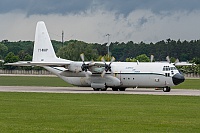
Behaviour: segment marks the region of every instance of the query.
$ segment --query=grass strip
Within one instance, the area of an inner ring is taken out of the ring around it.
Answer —
[[[178,89],[199,89],[200,91],[200,79],[186,79],[184,82],[176,86],[175,86],[171,88]]]
[[[123,95],[101,94],[57,94],[35,93],[10,93],[2,92],[0,95],[0,133],[15,132],[25,133],[30,132],[95,132],[107,132],[111,133],[132,132],[200,132],[200,113],[199,109],[200,105],[200,97],[180,96],[164,96],[142,95]]]
[[[44,86],[61,87],[68,87],[72,86],[72,85],[68,83],[57,77],[45,77],[41,76],[43,77],[35,76],[0,76],[0,86]]]

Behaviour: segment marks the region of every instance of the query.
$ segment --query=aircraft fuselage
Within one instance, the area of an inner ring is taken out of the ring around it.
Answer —
[[[184,81],[184,78],[179,72],[173,64],[153,62],[145,63],[139,62],[141,63],[133,62],[113,62],[111,66],[112,68],[113,73],[107,72],[104,77],[98,76],[102,73],[92,73],[92,74],[89,78],[85,77],[84,72],[72,72],[62,67],[45,67],[45,68],[58,76],[68,83],[78,86],[86,86],[95,88],[95,85],[101,87],[114,87],[123,88],[132,87],[130,88],[141,87],[149,88],[156,87],[161,88],[166,87],[170,87],[178,84]],[[81,61],[80,64],[82,63]]]

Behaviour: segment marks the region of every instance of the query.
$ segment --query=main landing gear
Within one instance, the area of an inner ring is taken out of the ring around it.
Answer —
[[[102,88],[104,89],[100,88],[93,88],[94,91],[106,91],[108,89],[106,88]]]
[[[104,89],[100,88],[93,88],[94,91],[107,91],[107,88],[102,88]],[[112,88],[113,91],[125,91],[126,88]]]
[[[171,88],[167,86],[163,88],[163,91],[166,92],[170,92],[171,90]]]
[[[121,91],[125,91],[126,88],[112,88],[113,91],[119,91],[117,90]]]

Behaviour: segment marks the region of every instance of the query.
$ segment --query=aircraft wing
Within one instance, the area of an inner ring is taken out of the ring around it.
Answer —
[[[195,66],[197,64],[193,63],[183,62],[179,62],[174,64],[176,66]]]
[[[70,65],[71,62],[39,62],[25,61],[18,61],[20,62],[11,63],[7,63],[4,65],[22,66],[63,66]]]
[[[9,63],[3,64],[5,65],[20,66],[57,66],[61,67],[62,66],[66,66],[70,65],[73,61],[62,61],[56,62],[58,61],[54,62],[40,62],[26,61],[17,61],[19,62]],[[99,67],[103,67],[106,65],[102,62],[94,62],[90,64],[89,67],[95,66]]]

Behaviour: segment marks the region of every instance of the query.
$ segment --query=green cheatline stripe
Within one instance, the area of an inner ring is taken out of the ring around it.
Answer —
[[[126,75],[124,74],[133,75],[148,75],[146,74],[151,75],[157,75],[166,76],[164,74],[154,73],[113,73],[116,74]],[[99,74],[100,75],[102,73],[91,73],[94,74]],[[112,74],[110,73],[105,73],[108,74]]]
[[[156,73],[115,73],[118,74],[127,74],[140,75],[150,74],[151,75],[159,75],[166,76],[164,74]]]
[[[113,74],[118,74],[125,75],[123,74],[134,75],[148,75],[146,74],[151,75],[157,75],[166,76],[164,74],[154,73],[115,73]]]

